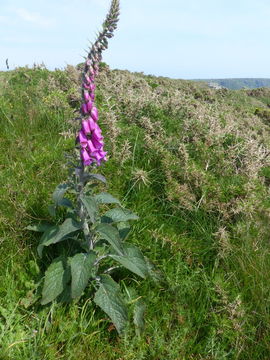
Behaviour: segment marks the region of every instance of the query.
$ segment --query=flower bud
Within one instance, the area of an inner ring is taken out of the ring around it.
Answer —
[[[96,85],[91,83],[90,86],[91,93],[92,92],[94,92],[96,88]]]
[[[85,76],[84,75],[86,83],[89,84],[90,84],[90,79],[88,75],[86,73]]]
[[[83,83],[82,86],[84,89],[89,90],[90,90],[90,84],[88,85],[85,83]]]
[[[87,103],[87,112],[89,112],[90,113],[93,107],[93,103],[90,101],[88,102]]]
[[[90,95],[88,91],[84,91],[84,97],[85,101],[89,101],[90,99]]]

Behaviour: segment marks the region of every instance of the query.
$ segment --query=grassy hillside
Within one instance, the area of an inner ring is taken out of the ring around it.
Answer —
[[[201,81],[209,83],[212,82],[220,85],[224,87],[229,89],[238,90],[244,88],[251,88],[249,89],[264,87],[270,88],[270,79],[266,78],[233,78],[231,79],[209,79],[195,80],[197,81]]]
[[[25,230],[26,226],[40,220],[51,220],[47,210],[47,205],[55,186],[67,177],[64,154],[72,150],[74,144],[75,110],[79,107],[78,88],[78,74],[75,68],[69,66],[64,72],[22,68],[8,73],[0,73],[0,160],[0,222],[1,226],[0,285],[0,360],[76,359],[119,360],[176,360],[269,359],[270,347],[269,281],[270,263],[269,245],[270,205],[269,195],[270,173],[270,109],[270,89],[232,91],[210,89],[205,85],[187,81],[173,80],[120,71],[103,70],[98,79],[97,101],[110,159],[100,170],[108,179],[110,192],[124,201],[124,205],[137,213],[140,217],[128,241],[136,243],[158,268],[164,280],[159,283],[144,281],[126,274],[129,287],[125,292],[136,291],[142,295],[147,307],[145,332],[139,337],[131,327],[125,338],[120,339],[104,314],[94,306],[86,291],[85,296],[75,304],[64,306],[57,304],[41,307],[37,300],[39,292],[35,290],[35,284],[41,281],[41,272],[46,265],[38,257],[36,251],[38,237]]]

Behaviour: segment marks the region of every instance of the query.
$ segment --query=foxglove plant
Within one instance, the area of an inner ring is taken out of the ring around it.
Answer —
[[[107,192],[95,193],[97,182],[107,183],[103,176],[92,171],[107,161],[102,132],[98,124],[98,111],[95,105],[95,80],[98,73],[103,50],[108,46],[108,38],[112,37],[117,25],[119,14],[119,0],[112,0],[109,12],[96,41],[92,46],[86,59],[82,75],[82,103],[80,111],[80,119],[81,125],[76,137],[76,152],[75,165],[71,169],[68,181],[57,186],[53,194],[54,203],[50,208],[51,215],[55,216],[57,208],[62,207],[66,208],[66,218],[61,224],[41,224],[27,227],[31,230],[43,232],[38,248],[38,254],[42,257],[47,247],[53,245],[56,256],[45,272],[41,303],[45,305],[55,301],[69,302],[80,297],[84,293],[93,295],[93,300],[111,319],[120,334],[125,328],[129,319],[126,301],[122,296],[120,286],[113,278],[113,274],[120,267],[124,267],[142,278],[146,278],[152,271],[148,261],[137,247],[125,241],[130,228],[129,221],[138,219],[136,215],[121,206],[120,201]],[[135,325],[140,328],[143,323],[143,305],[137,296],[137,300],[129,299],[133,305]]]

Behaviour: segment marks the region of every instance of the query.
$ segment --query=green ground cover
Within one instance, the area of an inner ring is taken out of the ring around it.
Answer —
[[[270,316],[269,311],[270,289],[268,282],[270,266],[269,245],[270,202],[269,198],[270,166],[269,155],[270,141],[268,117],[269,90],[215,90],[193,82],[161,78],[123,71],[111,71],[104,67],[97,81],[97,103],[100,110],[100,120],[110,158],[100,171],[108,180],[108,191],[123,201],[124,206],[139,214],[140,220],[135,223],[129,241],[139,246],[147,257],[155,264],[162,279],[160,282],[142,280],[122,270],[128,287],[123,289],[127,297],[137,291],[142,297],[146,305],[145,331],[139,336],[132,326],[123,338],[119,338],[105,314],[94,306],[88,292],[76,303],[65,306],[58,304],[43,307],[38,303],[39,289],[34,285],[42,281],[41,274],[47,264],[39,259],[36,252],[39,237],[24,229],[28,225],[42,220],[51,221],[47,206],[55,186],[67,178],[65,153],[71,152],[74,146],[74,129],[79,126],[74,119],[79,105],[79,92],[78,71],[69,65],[65,70],[51,72],[43,68],[20,68],[8,73],[0,73],[0,232],[0,360],[41,360],[70,359],[125,360],[176,360],[269,359],[270,347]]]

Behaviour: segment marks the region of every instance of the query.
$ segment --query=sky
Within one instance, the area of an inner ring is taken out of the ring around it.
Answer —
[[[113,69],[125,69],[160,76],[186,79],[259,77],[270,78],[270,0],[121,0],[121,13],[118,28],[115,33],[115,37],[109,40],[109,49],[103,53],[103,60]],[[95,37],[105,17],[111,0],[0,0],[0,70],[6,70],[5,60],[9,59],[10,68],[44,62],[49,69],[64,68],[68,64],[75,65],[83,61],[83,57],[90,41],[95,41]]]

